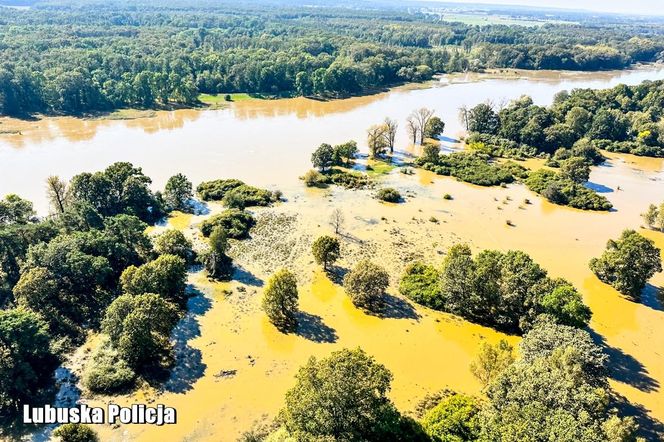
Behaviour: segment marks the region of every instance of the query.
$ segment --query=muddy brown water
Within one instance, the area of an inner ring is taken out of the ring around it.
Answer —
[[[361,346],[395,374],[390,395],[400,409],[408,412],[427,393],[446,388],[481,395],[481,387],[467,369],[481,342],[506,338],[515,344],[519,340],[448,315],[411,305],[399,298],[395,284],[406,263],[419,258],[439,265],[449,245],[467,241],[475,251],[487,248],[525,250],[555,277],[564,277],[576,285],[594,314],[589,328],[610,354],[611,385],[649,416],[664,421],[664,310],[656,289],[664,287],[664,274],[655,275],[641,302],[630,301],[596,279],[588,268],[587,261],[601,253],[607,240],[618,236],[624,228],[640,228],[640,214],[649,203],[664,201],[664,160],[612,154],[604,165],[593,168],[590,182],[616,206],[613,212],[597,213],[550,205],[518,183],[504,188],[482,188],[420,171],[408,176],[395,171],[379,179],[383,185],[396,187],[407,197],[403,204],[383,204],[374,199],[371,191],[305,189],[296,177],[308,169],[310,152],[321,142],[338,143],[350,139],[363,140],[364,129],[388,116],[402,122],[412,109],[431,106],[449,124],[445,134],[454,138],[462,131],[456,117],[459,105],[472,105],[490,99],[496,102],[529,93],[538,103],[547,104],[558,90],[579,87],[603,87],[664,77],[664,69],[652,67],[618,73],[570,74],[552,73],[451,76],[426,88],[401,88],[379,95],[329,102],[302,99],[238,102],[223,110],[158,112],[154,118],[120,121],[59,118],[30,122],[3,121],[1,127],[20,127],[21,134],[0,136],[0,194],[14,192],[35,201],[40,212],[46,212],[43,179],[53,173],[68,178],[81,171],[101,169],[114,161],[130,161],[142,167],[159,188],[175,171],[187,174],[195,184],[207,178],[236,177],[257,185],[283,189],[287,201],[272,208],[255,210],[257,216],[274,216],[276,232],[261,228],[236,252],[237,282],[211,284],[199,272],[190,274],[191,287],[200,294],[192,300],[191,311],[174,336],[179,366],[163,392],[145,388],[132,395],[116,398],[82,397],[91,404],[152,401],[178,408],[178,426],[100,426],[102,440],[120,441],[199,440],[234,440],[255,422],[275,417],[298,368],[311,356],[323,357],[338,348]],[[327,221],[333,208],[341,208],[345,217],[341,267],[347,268],[367,256],[390,270],[392,313],[383,319],[368,315],[352,306],[341,288],[318,270],[308,252],[313,237],[331,230]],[[295,270],[299,280],[302,327],[299,333],[283,335],[268,323],[259,308],[263,282],[282,264]],[[197,226],[206,216],[174,215],[167,224],[197,238]],[[664,249],[664,233],[641,231]],[[404,152],[411,151],[402,129],[397,146]],[[541,160],[529,160],[527,167],[542,167]],[[87,346],[94,347],[99,339],[91,339]],[[213,203],[212,213],[221,209]],[[454,199],[442,199],[448,192]]]

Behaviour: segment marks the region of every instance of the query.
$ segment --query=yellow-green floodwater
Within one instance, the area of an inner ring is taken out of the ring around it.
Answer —
[[[664,421],[664,309],[655,289],[664,287],[664,274],[655,275],[641,302],[633,302],[597,280],[587,267],[590,258],[600,255],[608,239],[617,237],[624,228],[640,228],[646,205],[664,201],[664,160],[609,153],[607,164],[594,168],[589,182],[612,202],[616,211],[599,213],[551,205],[519,184],[487,189],[422,171],[406,176],[396,169],[376,179],[383,185],[397,188],[406,197],[402,204],[384,204],[373,198],[372,190],[308,189],[296,178],[308,169],[310,152],[321,142],[337,143],[355,138],[362,146],[366,128],[388,116],[402,123],[409,111],[422,106],[433,108],[449,124],[445,134],[458,135],[457,107],[530,93],[538,103],[548,103],[557,90],[575,87],[605,87],[621,82],[636,83],[649,78],[664,78],[664,70],[652,67],[621,73],[579,74],[537,73],[531,77],[455,76],[427,89],[400,89],[380,95],[328,102],[300,99],[238,102],[223,110],[158,112],[153,118],[126,121],[53,119],[30,122],[3,121],[2,125],[20,126],[21,135],[0,135],[0,194],[13,192],[34,200],[41,211],[46,212],[43,178],[54,173],[68,178],[78,172],[100,169],[115,161],[130,161],[142,167],[160,187],[170,175],[182,171],[196,184],[205,179],[237,177],[253,184],[283,189],[286,201],[272,207],[253,210],[259,221],[249,240],[234,244],[231,251],[237,267],[236,280],[228,283],[209,283],[201,272],[190,273],[190,288],[198,294],[190,302],[190,312],[175,331],[174,339],[178,364],[162,392],[146,389],[120,398],[91,397],[84,391],[82,399],[89,404],[152,402],[178,408],[177,426],[103,426],[98,429],[103,441],[217,441],[232,441],[256,422],[274,418],[282,404],[284,394],[293,384],[295,371],[311,356],[323,357],[336,349],[360,346],[391,370],[394,376],[390,398],[406,413],[427,393],[446,388],[481,395],[481,386],[470,374],[469,365],[482,341],[496,342],[503,337],[516,344],[519,340],[449,315],[419,307],[401,298],[395,288],[405,265],[417,259],[439,264],[450,245],[465,241],[476,251],[487,248],[524,250],[555,277],[567,278],[580,290],[594,314],[589,328],[610,354],[611,386],[652,417]],[[392,276],[386,317],[373,317],[355,308],[340,288],[315,266],[309,249],[316,236],[332,231],[327,219],[336,207],[344,213],[341,267],[346,268],[367,257],[387,268]],[[266,319],[259,308],[264,280],[281,265],[291,268],[298,277],[300,296],[300,327],[297,333],[281,334]],[[197,239],[197,225],[209,215],[174,214],[166,226],[151,228],[151,234],[171,226]],[[640,230],[664,249],[664,233]],[[401,154],[409,149],[404,132],[397,141]],[[525,165],[540,168],[541,162],[532,160]],[[222,209],[217,204],[210,204],[212,214]]]

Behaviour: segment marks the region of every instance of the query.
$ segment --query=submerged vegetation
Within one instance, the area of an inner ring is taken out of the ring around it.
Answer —
[[[562,279],[550,279],[544,270],[525,253],[517,251],[502,252],[486,250],[473,257],[468,245],[455,245],[449,251],[440,269],[421,263],[412,263],[402,276],[399,288],[402,294],[425,306],[456,314],[472,321],[512,333],[523,333],[529,330],[540,315],[544,315],[561,324],[584,328],[591,316],[590,308],[583,304],[581,296],[570,283]]]

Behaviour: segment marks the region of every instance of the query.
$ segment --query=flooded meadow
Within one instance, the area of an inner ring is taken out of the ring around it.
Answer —
[[[176,367],[160,390],[145,387],[130,396],[95,397],[83,392],[82,399],[92,405],[112,402],[124,405],[146,400],[178,409],[177,426],[105,426],[98,428],[102,441],[215,440],[232,441],[255,424],[275,418],[297,370],[310,356],[323,357],[336,349],[361,347],[394,373],[390,396],[401,411],[409,413],[426,394],[447,388],[470,394],[481,394],[481,386],[468,369],[481,343],[505,338],[516,345],[518,338],[413,304],[398,294],[398,278],[409,263],[419,259],[439,266],[451,244],[467,243],[474,249],[524,250],[554,277],[569,279],[579,290],[593,313],[589,331],[609,354],[611,386],[634,405],[633,410],[644,418],[664,421],[664,336],[663,273],[653,277],[640,303],[626,298],[598,280],[587,267],[590,259],[600,255],[608,239],[617,237],[626,228],[638,229],[664,250],[664,233],[641,229],[641,214],[649,204],[664,201],[664,160],[607,153],[608,161],[592,170],[589,185],[608,198],[615,208],[610,212],[583,211],[550,204],[518,183],[502,187],[479,187],[420,170],[409,176],[397,168],[375,178],[379,185],[397,188],[405,198],[401,204],[381,203],[373,197],[374,190],[309,189],[297,178],[310,168],[310,153],[322,142],[333,144],[355,139],[363,147],[366,128],[390,116],[401,124],[414,108],[431,107],[447,124],[443,144],[452,147],[464,132],[457,118],[458,108],[489,100],[498,103],[530,94],[537,104],[549,104],[558,90],[582,87],[605,88],[621,83],[635,84],[648,79],[664,79],[664,67],[645,67],[631,71],[598,73],[516,72],[448,76],[424,87],[404,87],[376,95],[327,102],[299,98],[273,101],[245,100],[217,110],[176,110],[130,120],[51,118],[34,121],[1,120],[0,131],[0,195],[13,192],[33,201],[41,215],[48,211],[43,180],[54,173],[67,179],[79,172],[99,170],[116,161],[131,161],[154,179],[154,188],[161,188],[169,176],[181,171],[195,184],[208,179],[239,178],[251,184],[284,191],[284,201],[270,207],[251,210],[258,219],[249,239],[231,245],[236,270],[231,283],[210,282],[195,267],[189,273],[189,310],[174,331]],[[387,268],[392,278],[385,311],[380,317],[368,314],[352,305],[338,281],[344,271],[366,257]],[[260,299],[266,279],[279,267],[289,267],[298,277],[300,304],[297,332],[284,334],[271,325],[260,309]],[[342,253],[335,270],[328,276],[312,261],[311,244],[318,235],[333,232],[328,219],[335,208],[341,210],[345,218],[340,236]],[[223,207],[211,202],[202,215],[176,214],[151,230],[151,234],[172,227],[201,242],[198,225]],[[417,153],[401,127],[395,156],[404,160]],[[94,336],[74,355],[74,360],[84,359],[99,342]],[[523,162],[529,168],[544,167],[541,160]]]

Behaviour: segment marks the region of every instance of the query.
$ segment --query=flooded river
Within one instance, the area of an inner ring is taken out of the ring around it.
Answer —
[[[178,172],[184,173],[196,184],[200,181],[222,177],[235,177],[263,186],[285,187],[297,184],[297,177],[310,167],[310,153],[322,142],[333,144],[355,139],[361,146],[365,144],[367,128],[389,116],[401,124],[396,146],[406,147],[405,119],[412,110],[422,107],[432,108],[446,123],[446,135],[453,137],[461,131],[457,110],[463,105],[470,106],[489,100],[499,104],[528,93],[539,104],[549,104],[555,94],[562,89],[611,87],[620,83],[637,84],[645,80],[664,79],[664,66],[652,66],[630,71],[597,73],[511,72],[503,75],[471,74],[446,77],[427,88],[401,88],[377,95],[324,102],[300,98],[281,100],[256,100],[242,101],[220,110],[181,110],[157,113],[154,117],[124,121],[54,118],[33,122],[0,121],[0,195],[12,192],[34,201],[39,212],[44,213],[48,210],[45,198],[44,179],[53,173],[67,179],[80,172],[103,169],[114,161],[129,161],[142,167],[160,189],[169,177]]]
[[[624,228],[640,228],[641,214],[649,203],[664,201],[664,160],[612,154],[604,165],[594,168],[589,181],[613,203],[615,211],[600,214],[551,205],[519,184],[488,189],[420,171],[410,177],[395,171],[379,179],[407,196],[403,204],[383,204],[374,199],[370,190],[306,189],[296,177],[310,168],[309,154],[321,142],[337,143],[356,138],[362,145],[366,128],[388,116],[402,123],[411,110],[424,106],[434,108],[447,123],[446,135],[453,137],[461,132],[456,110],[490,99],[497,103],[529,93],[537,103],[548,104],[558,90],[579,87],[605,88],[620,83],[635,84],[647,79],[664,79],[664,68],[651,67],[622,73],[564,74],[556,73],[451,76],[426,88],[407,87],[374,96],[327,102],[300,99],[238,102],[223,110],[158,112],[155,117],[128,121],[57,119],[20,123],[5,120],[0,126],[19,128],[21,134],[0,134],[0,194],[15,192],[36,202],[40,211],[46,212],[43,178],[54,173],[69,178],[77,172],[100,169],[117,160],[130,161],[142,167],[159,188],[175,171],[187,174],[195,184],[207,178],[236,177],[258,185],[283,189],[287,202],[254,211],[260,220],[250,239],[233,246],[237,279],[229,283],[210,283],[198,271],[190,274],[191,289],[198,294],[190,300],[190,312],[177,327],[174,339],[178,364],[161,393],[147,389],[112,401],[127,404],[148,400],[178,408],[177,427],[126,426],[98,428],[103,441],[215,440],[232,441],[256,422],[275,417],[296,371],[312,355],[323,357],[338,348],[361,346],[395,374],[390,396],[401,410],[408,413],[426,393],[448,388],[471,394],[481,394],[481,387],[467,369],[481,342],[506,338],[515,344],[518,340],[452,316],[411,305],[397,295],[396,283],[405,265],[418,258],[439,265],[450,245],[465,241],[476,251],[487,248],[525,250],[554,277],[565,277],[578,287],[593,312],[590,330],[610,356],[611,386],[638,407],[639,414],[664,421],[664,308],[656,290],[664,286],[664,274],[655,275],[641,302],[630,301],[596,279],[588,268],[588,261],[601,253],[608,239],[617,237]],[[383,319],[356,310],[340,286],[317,270],[309,251],[314,237],[331,231],[327,221],[333,208],[340,208],[345,215],[340,266],[346,268],[367,257],[386,267],[392,276],[388,315]],[[285,336],[267,322],[259,307],[264,280],[281,265],[296,270],[300,293],[300,330]],[[196,239],[198,224],[209,215],[174,215],[167,223]],[[641,231],[664,249],[664,233]],[[93,398],[82,396],[92,405],[110,401],[106,398]],[[403,130],[397,147],[408,150]],[[541,161],[530,160],[527,167],[541,167]],[[222,209],[212,203],[212,214]],[[454,199],[442,199],[448,192]]]

